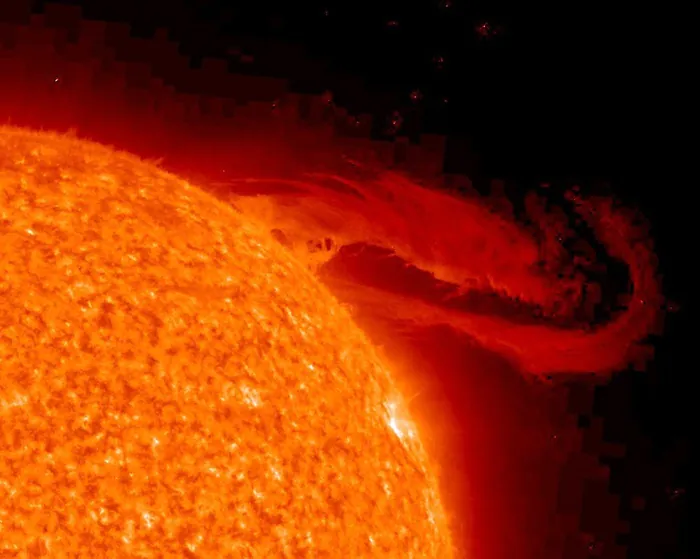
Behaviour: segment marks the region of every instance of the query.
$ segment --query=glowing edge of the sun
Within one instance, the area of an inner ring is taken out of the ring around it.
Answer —
[[[375,354],[379,362],[383,364],[382,370],[389,385],[393,387],[394,393],[384,404],[386,423],[407,450],[415,457],[426,474],[426,480],[434,485],[428,491],[435,492],[426,499],[439,505],[425,508],[429,513],[434,511],[430,522],[443,526],[441,531],[447,535],[451,556],[457,552],[452,541],[449,527],[451,523],[445,510],[438,484],[439,465],[431,460],[422,442],[419,427],[411,416],[406,399],[396,385],[396,366],[390,366],[390,360],[378,346],[371,340],[369,335],[358,325],[352,314],[352,307],[338,300],[313,271],[317,268],[310,266],[308,259],[300,259],[298,251],[289,250],[276,239],[270,232],[275,229],[275,223],[266,223],[256,216],[252,218],[246,215],[246,226],[258,237],[263,238],[280,247],[287,255],[290,261],[294,261],[317,282],[325,293],[337,302],[338,307],[346,312],[348,322],[352,322],[362,332],[367,344]],[[228,209],[232,206],[208,191],[206,187],[198,187],[187,181],[188,186],[205,192],[213,196],[217,204],[221,204]],[[233,207],[239,214],[244,215],[233,203]]]

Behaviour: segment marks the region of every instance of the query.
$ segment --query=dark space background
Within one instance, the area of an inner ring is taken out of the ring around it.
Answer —
[[[375,120],[374,136],[391,141],[397,136],[431,132],[449,135],[445,170],[467,173],[478,188],[493,177],[507,179],[510,191],[516,194],[544,181],[561,190],[576,184],[593,190],[606,183],[625,203],[640,207],[651,223],[667,295],[673,303],[666,321],[666,334],[656,342],[657,358],[645,373],[621,372],[609,384],[595,387],[584,379],[563,380],[546,390],[565,399],[583,442],[583,452],[610,469],[607,481],[585,483],[580,531],[593,534],[606,506],[596,504],[600,492],[619,498],[618,517],[630,523],[627,535],[616,535],[617,544],[627,548],[628,558],[690,558],[687,518],[692,360],[690,346],[689,278],[694,250],[689,199],[694,184],[681,172],[679,141],[686,125],[679,115],[680,87],[673,78],[677,68],[669,62],[678,18],[636,6],[612,8],[608,3],[520,3],[515,7],[501,0],[329,1],[283,2],[278,1],[172,0],[168,2],[117,0],[82,0],[83,14],[88,18],[130,22],[133,34],[149,38],[157,27],[167,27],[196,65],[203,56],[226,55],[227,45],[246,45],[256,56],[256,64],[232,70],[289,78],[297,92],[333,92],[335,102],[353,113],[373,113]],[[484,376],[475,381],[483,393],[467,402],[477,421],[480,402],[501,390]],[[565,557],[609,557],[597,534],[581,556],[578,550],[565,552]],[[435,333],[415,345],[416,359],[433,344],[445,343],[446,333]],[[488,557],[547,557],[545,553],[507,552],[507,541],[501,553],[492,551]],[[264,54],[279,52],[281,46],[299,54],[293,65]],[[442,358],[455,364],[466,359],[456,340]],[[547,527],[524,526],[523,530],[546,535]],[[216,35],[202,30],[198,23],[217,26]],[[459,391],[460,378],[455,378],[450,389]],[[567,511],[566,498],[560,496],[561,511]],[[494,504],[493,518],[498,518],[500,509]],[[35,2],[34,10],[41,11],[43,2]],[[512,477],[505,485],[523,482]]]

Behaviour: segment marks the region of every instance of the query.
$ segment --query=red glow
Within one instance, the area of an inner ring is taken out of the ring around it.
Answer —
[[[502,211],[493,212],[494,201],[476,195],[456,196],[368,161],[372,145],[346,143],[323,124],[302,123],[281,87],[257,108],[234,107],[232,118],[224,118],[221,110],[212,118],[202,118],[191,97],[178,95],[152,80],[151,89],[130,89],[118,63],[99,71],[95,59],[69,63],[56,53],[36,58],[26,44],[0,60],[0,75],[8,78],[0,89],[0,117],[19,125],[60,130],[77,129],[77,135],[127,149],[145,157],[162,158],[161,164],[234,203],[244,214],[282,233],[297,259],[314,268],[339,299],[349,304],[375,343],[385,345],[397,367],[416,388],[419,425],[427,427],[429,450],[447,473],[442,481],[458,541],[480,559],[523,558],[528,538],[542,528],[546,496],[535,494],[508,466],[515,448],[535,457],[544,445],[568,437],[547,434],[548,422],[537,417],[527,390],[502,362],[505,357],[518,371],[536,375],[611,372],[645,355],[639,344],[656,328],[662,300],[652,247],[636,216],[615,206],[610,199],[588,199],[582,194],[565,210],[554,211],[533,193],[526,204],[535,231]],[[558,238],[568,234],[562,215],[577,214],[588,224],[611,257],[626,264],[634,292],[625,310],[594,329],[573,311],[585,301],[586,269],[573,269]],[[339,248],[359,243],[394,251],[404,265],[393,270],[364,258],[353,272],[340,265]],[[504,314],[478,312],[461,300],[488,292],[529,305],[517,320]],[[426,327],[447,326],[406,342],[395,331],[398,321],[412,334]],[[432,403],[422,382],[434,387],[442,382],[444,395]],[[308,243],[332,238],[330,250],[308,251]],[[537,466],[538,474],[556,479],[556,464]],[[334,102],[330,92],[318,100],[321,109]],[[435,277],[428,281],[417,276],[413,267]],[[279,99],[274,120],[269,106],[273,99]],[[538,309],[542,317],[531,320],[531,309]],[[236,81],[242,91],[253,82]],[[184,80],[202,80],[203,71]],[[346,153],[361,164],[348,164]],[[59,75],[61,88],[53,84]]]
[[[362,242],[389,249],[407,263],[452,286],[460,295],[487,290],[543,310],[543,315],[557,315],[560,320],[569,316],[584,302],[585,275],[580,271],[560,267],[556,261],[561,224],[534,202],[530,205],[531,218],[538,220],[545,240],[537,243],[528,229],[514,221],[492,212],[482,200],[460,198],[419,186],[396,173],[383,173],[363,181],[317,175],[293,182],[287,193],[237,198],[235,203],[247,213],[276,224],[296,247],[310,238],[332,238],[338,247]],[[577,200],[574,208],[595,232],[610,254],[627,265],[634,290],[626,312],[597,328],[552,326],[543,320],[523,325],[502,318],[461,311],[457,308],[423,301],[398,292],[349,282],[333,276],[326,279],[344,299],[411,323],[417,328],[443,323],[469,335],[491,350],[515,359],[523,370],[540,376],[561,373],[608,373],[621,368],[640,357],[638,342],[654,331],[657,324],[660,295],[654,263],[654,253],[633,222],[634,216],[613,206],[612,201],[604,199]],[[336,252],[310,255],[310,260],[325,262]],[[554,260],[538,264],[544,253]],[[245,180],[245,184],[254,188],[258,181]],[[340,183],[343,189],[331,186]]]

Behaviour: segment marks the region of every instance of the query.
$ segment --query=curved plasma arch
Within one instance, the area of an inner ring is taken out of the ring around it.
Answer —
[[[586,277],[579,272],[562,271],[557,262],[541,263],[543,248],[524,226],[491,211],[480,199],[465,199],[422,187],[395,173],[380,173],[367,180],[351,180],[335,175],[310,175],[306,180],[278,181],[291,187],[287,193],[257,194],[255,188],[268,180],[249,179],[232,184],[233,202],[241,211],[281,230],[303,259],[308,239],[332,238],[335,251],[346,244],[366,243],[391,250],[403,260],[464,292],[486,290],[539,308],[545,313],[571,311],[582,303]],[[575,210],[587,222],[610,255],[626,264],[633,290],[625,311],[606,324],[595,328],[561,328],[551,324],[521,325],[502,318],[457,311],[332,277],[326,281],[342,300],[406,322],[417,328],[443,323],[465,333],[488,348],[515,360],[523,371],[536,375],[564,373],[604,374],[618,370],[647,355],[641,343],[656,330],[662,300],[652,245],[634,222],[634,216],[615,207],[609,199],[574,200]],[[334,251],[313,254],[306,257],[315,267],[333,257]],[[547,214],[536,215],[547,228]],[[556,222],[550,235],[558,235]]]

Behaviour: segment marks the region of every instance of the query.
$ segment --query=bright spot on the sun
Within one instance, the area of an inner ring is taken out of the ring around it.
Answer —
[[[414,424],[410,419],[403,417],[399,410],[401,407],[397,401],[388,401],[385,405],[387,416],[387,424],[400,440],[406,438],[413,440],[416,436],[416,433]]]

